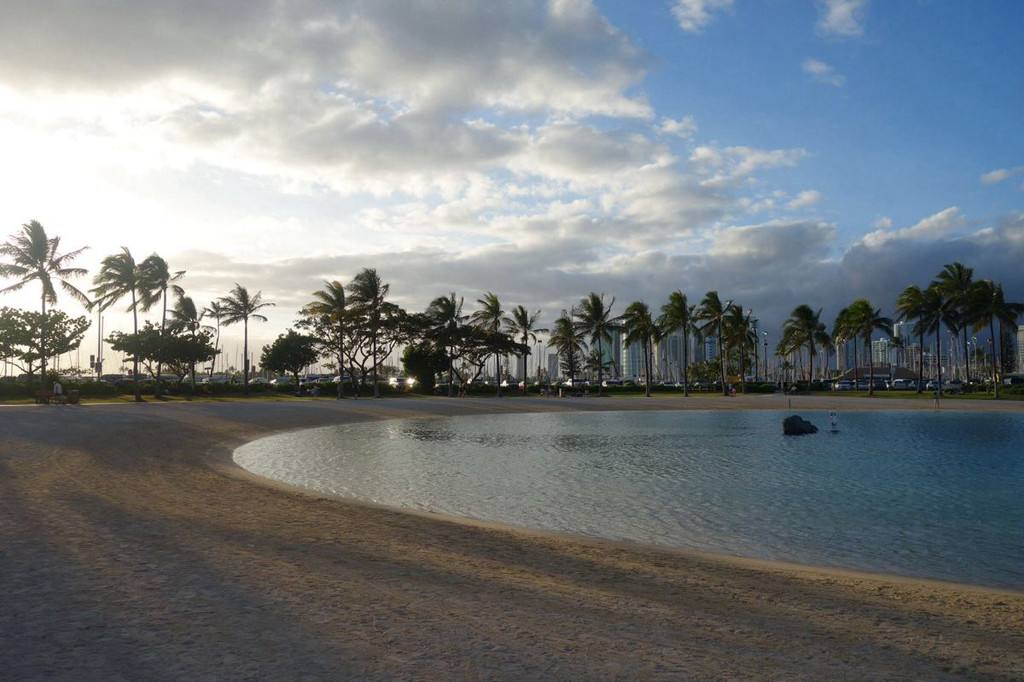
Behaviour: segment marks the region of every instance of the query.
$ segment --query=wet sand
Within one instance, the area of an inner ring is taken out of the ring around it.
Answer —
[[[230,451],[244,442],[280,431],[351,421],[413,416],[524,411],[614,409],[786,409],[781,395],[734,398],[512,399],[407,399],[0,408],[0,677],[84,679],[647,679],[651,678],[868,679],[1024,679],[1024,593],[730,558],[506,529],[303,494],[249,475],[231,464]],[[932,409],[930,401],[797,398],[792,409]],[[1023,411],[1020,404],[946,400],[942,409]]]

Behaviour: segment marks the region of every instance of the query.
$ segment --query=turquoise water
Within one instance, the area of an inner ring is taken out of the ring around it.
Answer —
[[[805,413],[823,431],[810,437],[783,437],[779,412],[745,412],[630,412],[496,415],[403,420],[328,427],[274,436],[245,445],[235,453],[236,462],[257,474],[326,492],[385,504],[548,530],[714,551],[743,556],[878,571],[1024,589],[1024,415],[906,412],[841,414],[838,433],[828,432],[825,413]]]

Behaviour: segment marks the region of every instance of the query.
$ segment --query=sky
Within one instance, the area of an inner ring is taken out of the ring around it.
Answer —
[[[823,308],[827,320],[853,299],[864,295],[888,313],[907,284],[926,284],[945,262],[963,260],[981,277],[1002,281],[1013,301],[1024,299],[1024,41],[1018,40],[1024,5],[1018,2],[832,0],[779,2],[743,0],[488,0],[227,0],[216,3],[6,0],[0,31],[0,237],[36,218],[69,249],[90,246],[80,263],[94,271],[101,258],[125,245],[140,259],[155,251],[187,274],[182,284],[201,305],[240,283],[276,302],[270,322],[251,331],[255,348],[284,330],[323,279],[347,281],[362,267],[377,267],[398,302],[415,311],[452,289],[472,304],[484,291],[496,291],[507,308],[521,303],[551,319],[591,290],[616,297],[618,310],[637,298],[657,307],[677,288],[697,302],[709,288],[752,309],[771,330],[800,302]],[[0,296],[0,304],[35,307],[36,293]],[[128,317],[111,313],[105,326],[124,328]],[[77,314],[78,304],[63,298],[60,307]]]

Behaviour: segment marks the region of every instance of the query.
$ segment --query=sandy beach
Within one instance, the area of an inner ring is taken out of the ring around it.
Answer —
[[[409,513],[310,495],[249,475],[230,462],[234,447],[272,433],[327,424],[413,416],[557,410],[787,409],[782,395],[729,398],[477,399],[405,398],[374,400],[89,405],[74,407],[0,406],[0,677],[11,679],[682,679],[1024,679],[1024,594],[962,585],[812,568],[558,536]],[[840,409],[933,409],[930,401],[843,398]],[[1024,411],[1024,404],[946,400],[943,409]],[[797,397],[791,410],[831,409],[834,399]]]

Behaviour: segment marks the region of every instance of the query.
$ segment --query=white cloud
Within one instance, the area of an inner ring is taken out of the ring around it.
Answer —
[[[882,216],[874,221],[873,226],[876,230],[886,230],[892,227],[893,221],[890,217],[886,216]]]
[[[787,207],[795,210],[809,207],[818,204],[823,198],[822,193],[816,190],[805,190],[800,192],[797,196],[787,203]]]
[[[685,31],[692,33],[699,33],[713,19],[713,13],[731,9],[733,5],[733,0],[676,0],[672,8],[672,12],[680,27]]]
[[[945,209],[923,219],[911,226],[896,230],[891,230],[891,220],[886,219],[885,226],[867,234],[861,239],[861,243],[869,247],[877,247],[895,239],[910,240],[934,239],[948,236],[952,233],[963,228],[967,225],[967,221],[958,207],[953,206]]]
[[[810,58],[801,63],[803,72],[809,75],[815,81],[837,87],[841,87],[845,81],[845,77],[837,73],[831,65],[816,59]]]
[[[980,181],[985,185],[997,184],[1015,176],[1024,175],[1024,165],[1010,168],[1002,168],[994,170],[984,174],[980,177]]]
[[[819,18],[817,24],[818,32],[824,35],[832,35],[844,37],[855,37],[863,35],[864,27],[864,16],[868,0],[818,0]]]
[[[734,146],[722,148],[711,145],[703,145],[695,148],[689,159],[696,171],[704,176],[702,184],[709,187],[726,187],[735,185],[757,171],[768,169],[794,166],[807,155],[807,151],[801,148],[768,150],[742,146]]]
[[[692,138],[697,133],[697,124],[692,116],[686,116],[681,119],[663,118],[658,126],[658,130],[663,134],[674,135],[686,139]]]

